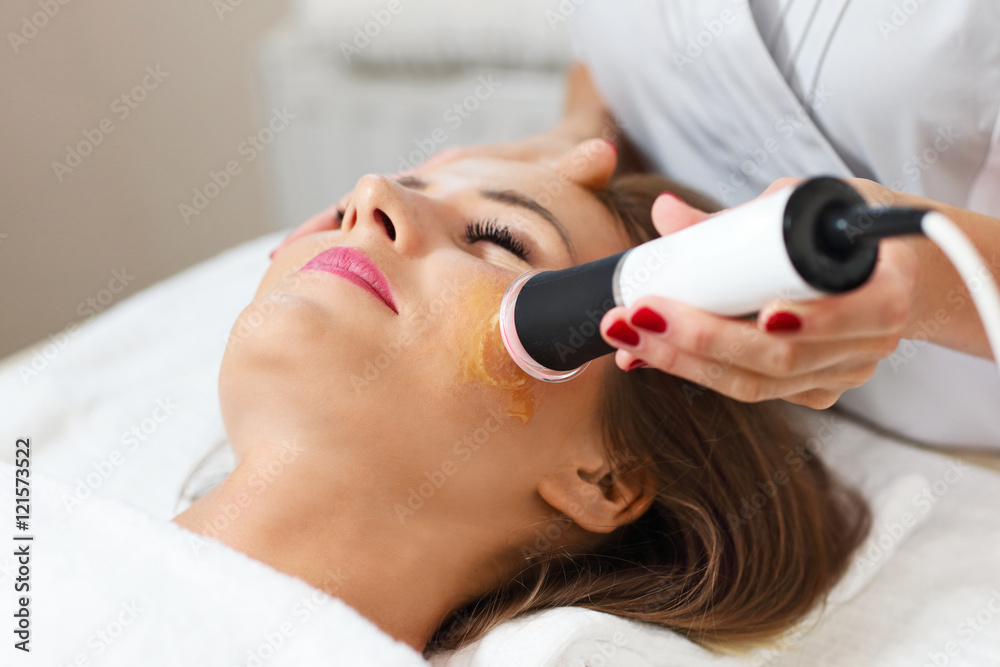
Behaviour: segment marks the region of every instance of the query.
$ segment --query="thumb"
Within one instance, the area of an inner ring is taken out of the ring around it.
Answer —
[[[664,192],[655,200],[652,208],[651,215],[654,226],[661,235],[665,236],[707,219],[710,215],[689,205],[677,196],[668,192]]]

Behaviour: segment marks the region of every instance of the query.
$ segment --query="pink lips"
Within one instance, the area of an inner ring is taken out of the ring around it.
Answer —
[[[312,270],[328,272],[343,278],[369,291],[383,301],[393,312],[398,314],[393,295],[388,282],[384,275],[370,258],[361,251],[353,247],[341,246],[335,246],[324,251],[312,259],[302,267],[300,271]]]

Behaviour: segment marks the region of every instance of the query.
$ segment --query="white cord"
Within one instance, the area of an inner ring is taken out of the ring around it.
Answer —
[[[921,223],[924,234],[937,245],[954,266],[960,275],[971,295],[985,329],[995,360],[1000,370],[1000,292],[990,270],[974,246],[956,224],[941,213],[931,211],[924,216]]]

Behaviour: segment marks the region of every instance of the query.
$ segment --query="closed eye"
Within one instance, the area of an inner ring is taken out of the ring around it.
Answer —
[[[480,241],[487,241],[507,250],[525,262],[530,254],[526,246],[509,228],[499,225],[495,219],[474,221],[467,224],[465,236],[467,241],[471,244]]]

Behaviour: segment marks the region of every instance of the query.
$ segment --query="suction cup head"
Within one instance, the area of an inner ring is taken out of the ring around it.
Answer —
[[[499,324],[502,341],[509,355],[519,367],[530,376],[536,379],[553,383],[564,382],[575,378],[587,368],[589,362],[570,370],[556,370],[550,369],[535,361],[526,350],[519,337],[515,323],[515,310],[518,296],[528,281],[537,275],[547,272],[543,269],[537,269],[523,274],[508,286],[502,299],[500,310]]]

